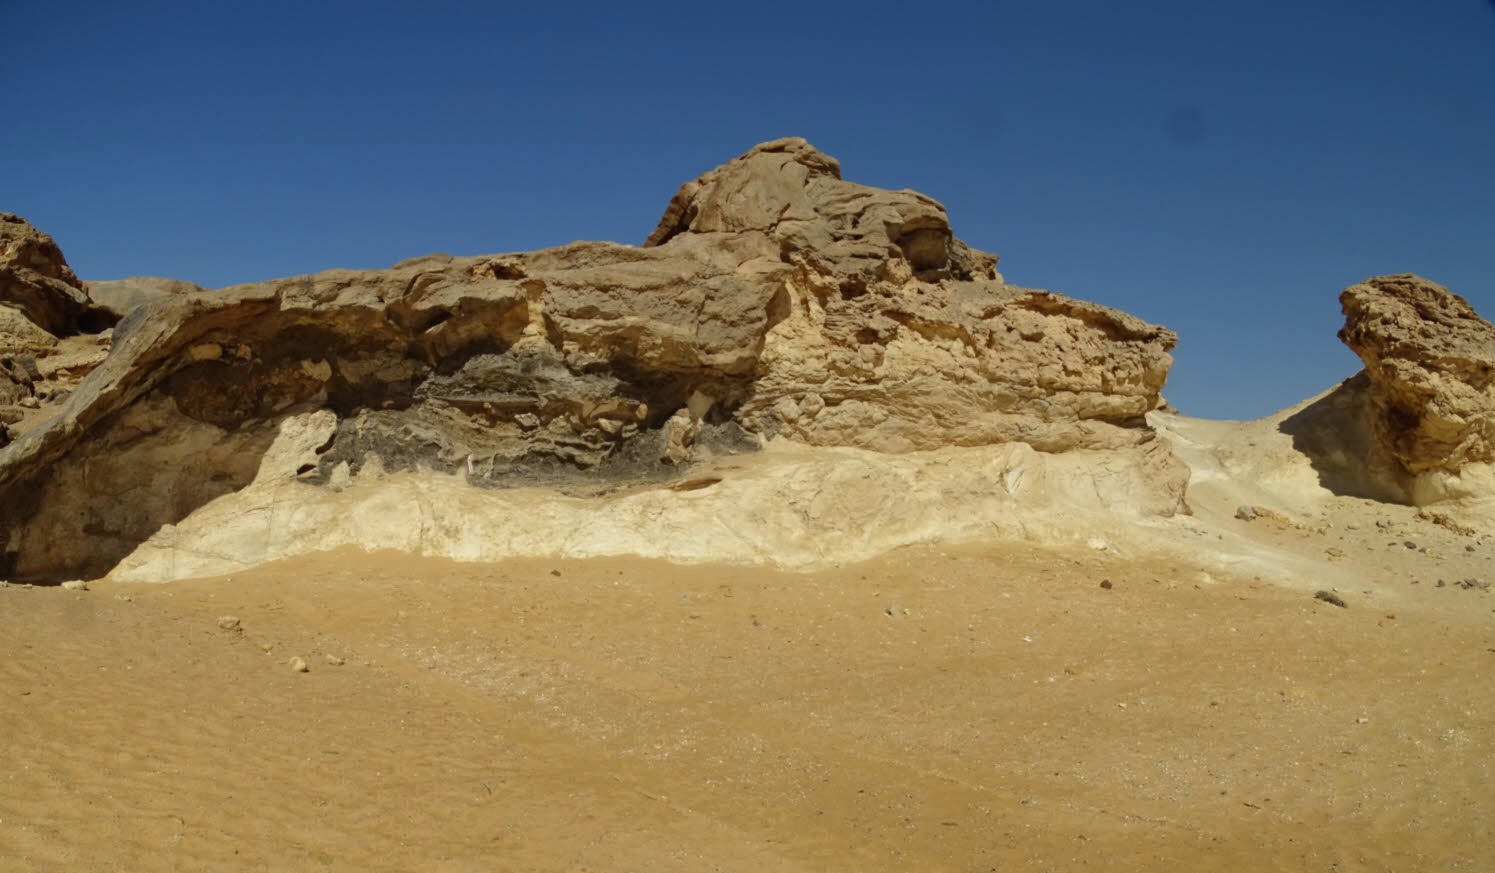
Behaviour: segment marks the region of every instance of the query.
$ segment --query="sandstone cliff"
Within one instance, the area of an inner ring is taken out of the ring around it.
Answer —
[[[632,481],[656,480],[705,455],[751,449],[776,436],[814,445],[901,452],[1021,442],[1042,451],[1121,450],[1158,486],[1149,511],[1170,512],[1181,500],[1182,470],[1145,424],[1171,363],[1172,333],[1106,307],[1004,284],[994,256],[974,251],[954,237],[943,206],[921,194],[868,188],[843,181],[837,162],[798,139],[765,144],[682,187],[644,247],[591,242],[498,257],[422,257],[382,271],[335,271],[207,292],[157,284],[115,306],[130,311],[114,330],[112,351],[52,420],[0,452],[0,576],[47,578],[102,574],[147,539],[208,503],[259,480],[265,455],[291,421],[318,421],[316,443],[288,474],[302,487],[343,487],[362,476],[411,469],[458,475],[472,485],[558,484],[592,492]]]

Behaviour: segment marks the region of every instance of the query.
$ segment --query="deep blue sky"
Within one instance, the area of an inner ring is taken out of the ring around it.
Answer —
[[[1359,368],[1337,339],[1339,290],[1374,273],[1414,271],[1446,284],[1495,317],[1495,8],[1489,0],[1299,0],[1295,2],[1032,0],[1028,2],[682,3],[79,2],[0,0],[6,83],[0,126],[0,210],[19,212],[53,235],[84,279],[163,274],[212,287],[334,267],[381,267],[434,250],[463,254],[524,250],[586,238],[641,242],[678,184],[766,139],[799,134],[840,159],[849,180],[924,192],[946,203],[959,236],[1000,256],[1007,280],[1099,301],[1173,327],[1182,337],[1166,396],[1187,414],[1241,418],[1264,415],[1325,389]]]

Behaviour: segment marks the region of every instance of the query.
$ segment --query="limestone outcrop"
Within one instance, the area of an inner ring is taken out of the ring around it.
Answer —
[[[1375,277],[1345,289],[1339,298],[1347,321],[1338,335],[1364,362],[1366,420],[1375,461],[1392,467],[1398,473],[1409,501],[1420,505],[1444,500],[1495,495],[1491,464],[1495,464],[1495,327],[1479,316],[1466,300],[1440,285],[1409,273]]]
[[[1042,452],[1118,451],[1113,466],[1143,468],[1158,497],[1134,502],[1164,513],[1180,505],[1184,471],[1146,426],[1170,365],[1173,333],[1106,307],[1003,283],[995,259],[957,240],[942,206],[921,194],[869,188],[843,181],[838,163],[799,139],[766,143],[681,188],[643,247],[587,242],[527,253],[459,258],[436,254],[375,271],[338,270],[213,291],[154,284],[120,285],[110,355],[78,386],[55,417],[0,452],[0,578],[70,578],[103,574],[157,532],[267,476],[264,458],[291,422],[319,415],[317,445],[287,474],[297,488],[338,488],[400,470],[444,474],[474,486],[548,485],[587,495],[671,477],[703,457],[753,449],[772,439],[897,453],[1022,442]]]

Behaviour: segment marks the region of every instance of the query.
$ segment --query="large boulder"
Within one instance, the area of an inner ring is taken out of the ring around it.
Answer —
[[[53,239],[16,214],[0,212],[0,305],[14,308],[41,329],[55,336],[98,331],[112,323],[114,319],[94,306],[80,280],[69,266]]]
[[[1364,394],[1373,460],[1397,470],[1408,500],[1419,505],[1448,499],[1495,497],[1490,467],[1495,461],[1495,327],[1479,316],[1466,300],[1442,286],[1412,274],[1378,276],[1347,288],[1339,297],[1347,321],[1338,336],[1364,361]]]
[[[1150,512],[1178,507],[1184,472],[1143,421],[1166,378],[1173,333],[1102,306],[1006,285],[995,272],[996,257],[972,250],[953,236],[943,206],[920,194],[877,190],[842,181],[837,162],[798,139],[768,143],[681,188],[645,247],[585,242],[528,253],[475,257],[428,256],[379,271],[338,270],[207,292],[173,287],[118,306],[131,309],[114,331],[112,351],[51,420],[0,453],[0,575],[45,579],[102,574],[158,530],[263,477],[262,460],[290,422],[320,415],[310,456],[291,470],[303,486],[342,489],[362,475],[413,469],[453,474],[479,487],[547,484],[596,493],[623,483],[666,478],[705,453],[749,449],[777,436],[805,443],[895,452],[1021,442],[1041,451],[1119,450],[1160,484]]]

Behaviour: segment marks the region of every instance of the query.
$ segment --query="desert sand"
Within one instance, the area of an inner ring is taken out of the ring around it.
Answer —
[[[465,563],[349,549],[288,560],[228,576],[160,585],[95,582],[85,591],[13,585],[0,590],[0,732],[0,855],[13,870],[1484,870],[1494,855],[1495,711],[1486,674],[1495,656],[1495,596],[1454,582],[1489,570],[1492,543],[1418,519],[1412,509],[1339,499],[1328,527],[1216,518],[1272,551],[1358,567],[1362,583],[1338,589],[1346,609],[1314,598],[1315,578],[1273,582],[1159,554],[1001,542],[906,548],[870,562],[804,572],[619,558]]]

